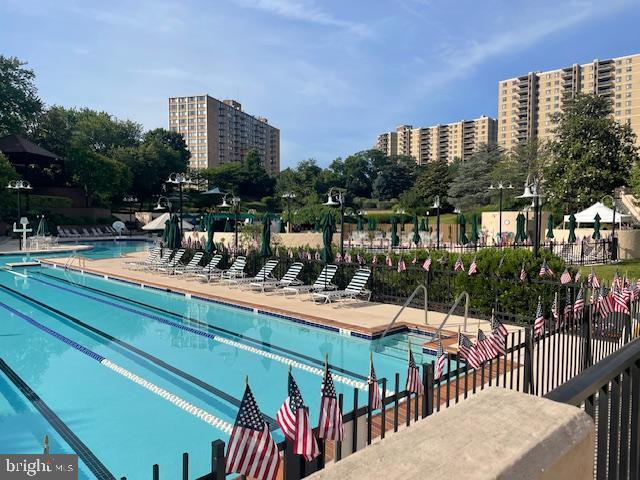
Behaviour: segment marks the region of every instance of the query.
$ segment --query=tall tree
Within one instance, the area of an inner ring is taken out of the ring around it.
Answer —
[[[478,147],[477,151],[473,153],[469,159],[457,165],[455,176],[452,180],[448,191],[448,195],[450,203],[462,210],[466,210],[489,204],[490,198],[488,188],[492,181],[492,173],[495,167],[501,159],[502,152],[499,146],[484,144]]]
[[[86,206],[99,206],[107,204],[115,197],[120,197],[128,191],[131,185],[131,173],[126,165],[93,151],[79,150],[71,153],[67,160],[67,166],[73,183],[83,188],[85,194]]]
[[[638,150],[635,144],[635,136],[629,124],[620,124],[611,117],[612,111],[610,100],[601,96],[581,94],[567,101],[562,112],[556,119],[555,138],[549,145],[551,156],[543,171],[544,189],[548,199],[556,208],[562,208],[566,211],[574,211],[587,206],[601,199],[603,195],[612,193],[614,189],[628,183],[631,167],[638,159]]]
[[[383,200],[387,200],[398,197],[401,193],[410,188],[414,181],[416,172],[416,164],[414,158],[407,156],[393,156],[388,158],[388,162],[382,164],[373,183],[373,197]]]
[[[179,154],[182,166],[182,169],[177,171],[185,171],[188,167],[191,154],[187,148],[187,145],[182,134],[162,128],[156,128],[145,133],[143,137],[143,141],[145,144],[154,143],[159,143],[168,147],[175,151]],[[176,166],[175,169],[180,168]]]
[[[439,196],[442,203],[445,202],[451,180],[450,168],[445,160],[438,160],[418,167],[418,174],[412,187],[401,195],[400,200],[401,204],[405,207],[412,208],[426,207],[433,204],[435,196]]]
[[[43,106],[42,102],[38,96],[34,81],[35,77],[34,71],[25,67],[26,63],[14,57],[7,57],[0,55],[0,137],[11,134],[27,134]]]

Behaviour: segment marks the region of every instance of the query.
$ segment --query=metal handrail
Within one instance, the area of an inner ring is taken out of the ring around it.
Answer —
[[[389,324],[384,331],[380,339],[381,340],[385,337],[389,330],[405,309],[410,303],[421,288],[424,292],[424,303],[425,321],[425,325],[428,325],[428,290],[424,284],[419,284],[405,302]]]
[[[64,268],[65,270],[73,266],[74,260],[78,259],[78,266],[82,268],[82,267],[86,266],[84,264],[85,257],[79,253],[78,252],[74,252],[67,260],[65,263]]]
[[[459,295],[438,328],[435,333],[440,338],[441,331],[444,326],[451,315],[458,305],[463,296],[465,297],[464,326],[464,331],[467,332],[467,324],[469,304],[469,295],[466,291],[462,291]]]

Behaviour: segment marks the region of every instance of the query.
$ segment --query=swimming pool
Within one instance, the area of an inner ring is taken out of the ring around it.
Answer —
[[[46,413],[38,412],[22,391],[9,380],[6,369],[13,371],[75,435],[88,455],[82,466],[83,478],[147,478],[153,463],[159,463],[165,478],[176,478],[181,470],[180,453],[189,451],[192,473],[202,475],[210,464],[210,441],[219,438],[226,440],[242,396],[244,376],[248,375],[254,394],[268,421],[272,421],[286,394],[286,381],[289,364],[309,408],[312,422],[317,421],[323,360],[326,353],[333,369],[337,391],[344,394],[346,409],[353,405],[353,387],[365,389],[372,341],[243,309],[59,269],[35,268],[13,272],[0,271],[0,356],[7,365],[0,377],[0,452],[39,452],[45,432],[52,438],[52,452],[73,452],[79,449],[54,433]],[[373,354],[378,377],[392,379],[397,371],[404,386],[407,360],[390,354]],[[104,258],[118,254],[104,243],[91,252]],[[113,248],[144,248],[139,244],[122,244]],[[362,390],[359,404],[366,404],[366,393]],[[275,440],[283,439],[278,428],[274,429]]]

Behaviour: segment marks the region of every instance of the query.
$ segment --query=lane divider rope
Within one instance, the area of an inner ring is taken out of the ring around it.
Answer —
[[[102,365],[157,395],[193,416],[225,433],[230,434],[233,428],[232,424],[221,419],[203,409],[196,406],[176,395],[144,379],[93,351],[81,345],[67,337],[49,328],[32,318],[1,302],[0,307],[1,307],[32,325],[93,359],[97,361]]]

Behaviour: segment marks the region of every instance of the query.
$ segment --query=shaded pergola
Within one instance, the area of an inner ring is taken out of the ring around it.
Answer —
[[[0,151],[4,154],[20,176],[29,181],[35,186],[52,185],[55,181],[56,177],[62,173],[64,162],[62,158],[27,139],[18,135],[10,135],[0,138]]]

